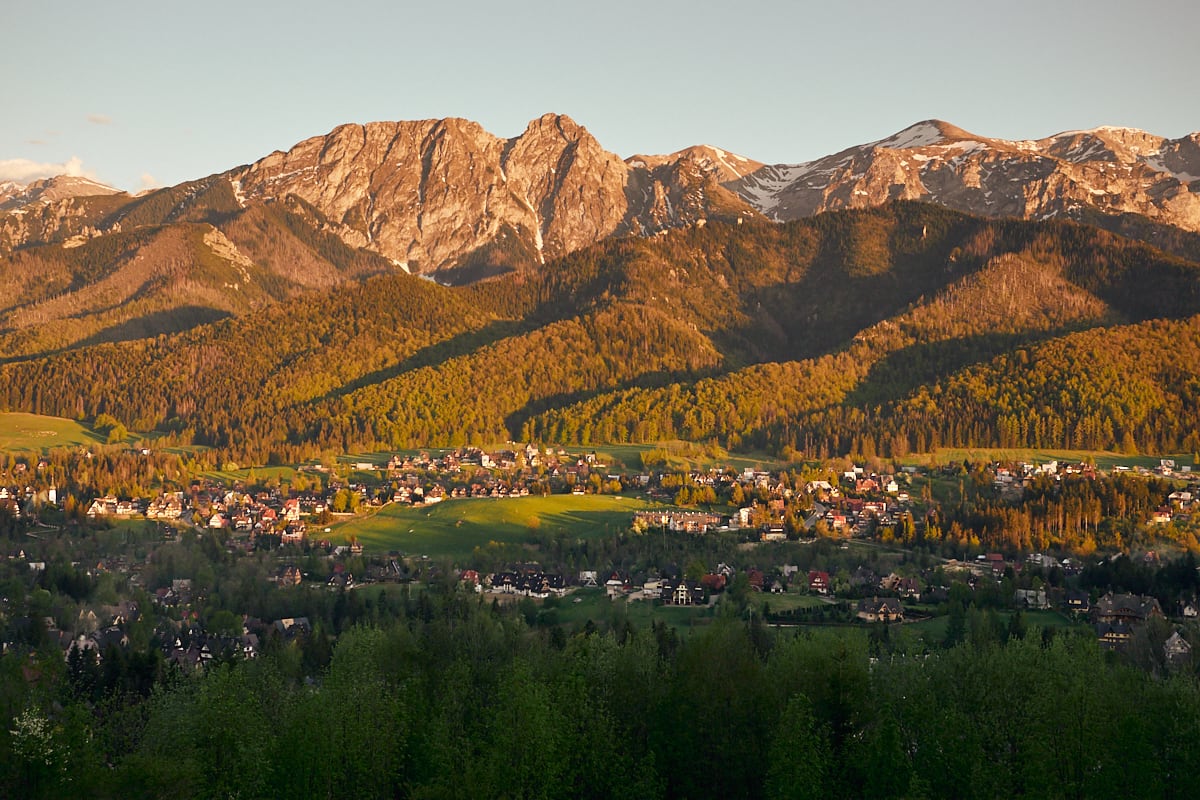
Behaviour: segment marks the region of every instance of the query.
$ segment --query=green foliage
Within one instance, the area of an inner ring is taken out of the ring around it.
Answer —
[[[1105,656],[1091,634],[994,638],[979,631],[951,649],[909,653],[901,642],[872,661],[870,637],[863,629],[768,630],[725,613],[682,639],[665,626],[639,627],[612,607],[606,620],[531,627],[522,609],[507,609],[436,582],[425,592],[313,594],[341,617],[342,634],[331,644],[321,626],[292,642],[269,637],[258,659],[211,666],[194,675],[162,672],[151,685],[102,695],[81,691],[88,675],[98,681],[114,659],[131,658],[112,650],[101,673],[80,659],[64,667],[59,653],[8,652],[0,657],[0,797],[329,797],[352,787],[355,796],[587,798],[736,796],[743,797],[1177,797],[1180,775],[1193,775],[1200,764],[1193,742],[1200,733],[1200,690],[1191,678],[1159,678]],[[364,623],[373,608],[380,622]]]
[[[216,463],[297,462],[321,452],[464,444],[517,439],[586,444],[684,440],[805,457],[845,455],[893,457],[949,446],[1041,446],[1148,451],[1200,450],[1200,439],[1189,424],[1200,390],[1192,378],[1200,304],[1200,266],[1095,229],[1072,224],[980,220],[922,204],[897,203],[870,210],[828,214],[788,224],[710,224],[653,238],[606,241],[544,266],[459,290],[402,275],[386,275],[168,337],[92,347],[0,366],[0,407],[82,418],[105,412],[139,429],[165,428],[217,449]],[[377,257],[350,249],[320,229],[319,213],[294,198],[282,204],[224,211],[217,201],[206,213],[257,266],[253,283],[273,298],[291,291],[268,280],[293,264],[297,281],[325,286],[391,269]],[[150,219],[190,219],[185,200],[166,195],[137,207]],[[478,254],[481,269],[524,258],[520,232],[513,231],[509,247]],[[225,284],[235,279],[229,261],[200,259],[201,272]],[[186,233],[202,240],[209,223],[196,223]]]
[[[819,727],[807,698],[802,694],[789,699],[772,740],[769,758],[770,765],[766,782],[766,796],[772,800],[817,800],[828,796],[831,769],[829,744],[824,731]]]

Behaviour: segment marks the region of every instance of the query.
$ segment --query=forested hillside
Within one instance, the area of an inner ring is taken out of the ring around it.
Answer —
[[[326,224],[319,214],[294,199],[279,204],[238,206],[227,182],[209,179],[136,198],[98,218],[82,217],[111,231],[102,236],[86,224],[63,225],[73,235],[27,246],[0,256],[0,278],[8,290],[0,303],[0,361],[35,357],[103,342],[126,341],[186,330],[227,317],[245,315],[308,291],[347,285],[371,275],[398,271],[396,267],[378,255],[349,247],[321,228]],[[82,213],[98,214],[78,200]]]
[[[952,444],[1193,449],[1186,420],[1195,409],[1194,354],[1200,306],[1200,265],[1098,229],[1074,224],[983,220],[923,204],[897,203],[867,211],[832,213],[784,225],[711,223],[646,239],[611,240],[576,252],[538,270],[457,289],[402,274],[381,275],[341,288],[298,295],[243,316],[139,341],[99,344],[0,366],[4,408],[88,419],[105,412],[135,429],[165,429],[240,461],[294,460],[327,448],[433,446],[514,438],[583,443],[678,438],[819,454],[894,454]],[[339,243],[278,234],[307,210],[298,205],[235,215],[222,230],[259,264],[289,240],[345,274],[363,274],[371,265]]]

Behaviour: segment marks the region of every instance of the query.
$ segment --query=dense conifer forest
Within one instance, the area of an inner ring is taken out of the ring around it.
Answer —
[[[847,454],[894,456],[946,446],[1034,446],[1156,451],[1200,450],[1191,419],[1197,410],[1196,362],[1200,265],[1140,243],[1074,223],[981,220],[922,204],[898,203],[867,211],[833,213],[783,225],[714,223],[649,239],[614,240],[585,249],[543,267],[463,288],[442,287],[409,275],[380,275],[343,288],[293,296],[252,313],[155,338],[82,347],[0,365],[2,407],[84,419],[107,413],[132,430],[168,430],[181,442],[217,447],[220,459],[240,462],[295,461],[330,448],[344,450],[448,445],[515,439],[580,443],[683,439],[823,457]],[[344,245],[326,256],[354,272]]]

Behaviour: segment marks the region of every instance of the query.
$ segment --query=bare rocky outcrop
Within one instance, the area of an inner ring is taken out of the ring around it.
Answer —
[[[77,241],[100,235],[103,231],[98,227],[99,213],[86,202],[77,202],[89,198],[126,194],[119,190],[82,177],[62,175],[26,184],[7,182],[0,185],[0,256],[31,243]]]
[[[1189,231],[1200,231],[1200,133],[1172,140],[1134,129],[1109,127],[1063,133],[1040,140],[1012,141],[978,136],[937,119],[918,123],[888,138],[799,165],[767,165],[702,144],[667,155],[636,155],[623,161],[569,117],[549,113],[532,121],[519,136],[501,139],[470,120],[450,119],[344,125],[244,167],[136,197],[95,197],[117,191],[82,178],[64,176],[24,186],[0,184],[0,256],[40,242],[73,246],[116,231],[191,220],[226,226],[243,210],[254,215],[278,201],[352,247],[370,249],[404,269],[454,281],[473,280],[513,268],[533,267],[611,236],[656,234],[672,228],[759,215],[784,221],[835,209],[869,207],[895,199],[924,200],[974,214],[1040,219],[1133,213]]]
[[[245,200],[280,198],[292,194],[310,203],[337,225],[335,232],[351,245],[370,248],[413,271],[432,272],[454,266],[459,260],[504,236],[517,235],[540,261],[554,258],[612,235],[646,233],[703,218],[704,203],[694,200],[675,212],[666,209],[672,192],[681,198],[689,187],[661,185],[672,177],[644,166],[632,166],[604,149],[588,131],[565,115],[547,114],[531,122],[520,136],[502,140],[470,121],[454,119],[346,125],[228,174]],[[664,158],[659,168],[681,161]]]
[[[654,161],[628,163],[604,149],[587,130],[564,115],[548,114],[530,122],[523,134],[507,140],[494,136],[475,123],[459,119],[345,125],[228,174],[244,201],[298,196],[335,223],[335,232],[349,244],[370,248],[414,271],[429,273],[455,266],[464,257],[513,233],[543,262],[613,235],[649,233],[702,220],[710,206],[702,188],[722,176],[717,159],[702,159],[687,151]],[[715,187],[718,204],[734,204],[747,214],[755,213],[734,195]]]
[[[1041,140],[1013,141],[980,137],[937,119],[918,123],[884,140],[852,148],[805,164],[768,166],[725,185],[774,220],[784,221],[835,209],[868,207],[896,199],[922,200],[981,215],[1034,218],[1082,216],[1087,210],[1110,214],[1133,213],[1188,230],[1200,232],[1200,132],[1173,141],[1135,129],[1106,127],[1061,133]]]
[[[64,175],[34,181],[26,185],[9,182],[0,184],[0,211],[18,211],[35,204],[47,205],[61,200],[78,197],[86,197],[124,194],[120,190],[84,177]]]

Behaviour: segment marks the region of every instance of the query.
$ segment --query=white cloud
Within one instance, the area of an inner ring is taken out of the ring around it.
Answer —
[[[67,175],[95,179],[95,173],[84,169],[82,160],[78,156],[73,157],[62,163],[38,162],[26,159],[14,159],[0,160],[0,181],[12,181],[23,184],[58,175]]]
[[[160,182],[150,173],[142,173],[140,179],[139,190],[143,191],[146,190],[158,188],[160,186]]]
[[[111,124],[112,120],[108,115],[102,114],[93,114],[87,114],[87,120],[91,123],[101,125],[106,125]]]

